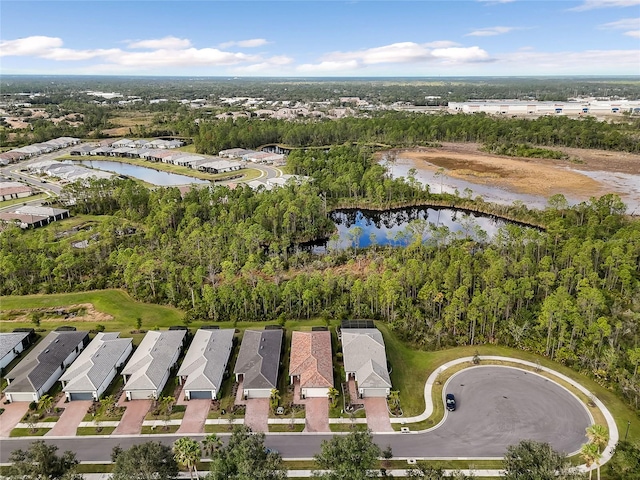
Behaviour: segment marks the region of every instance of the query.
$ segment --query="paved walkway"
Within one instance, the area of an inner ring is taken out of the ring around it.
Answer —
[[[365,406],[367,424],[370,430],[375,433],[384,432],[394,432],[390,422],[386,398],[382,397],[370,397],[361,399]]]
[[[144,418],[151,408],[152,400],[135,400],[124,402],[123,400],[125,393],[118,404],[121,406],[125,406],[126,410],[119,423],[113,433],[115,435],[131,435],[140,434]]]
[[[0,415],[0,437],[9,437],[10,433],[16,426],[28,411],[29,402],[15,402],[8,404],[3,404],[0,406],[6,410]]]
[[[93,402],[90,400],[75,401],[64,403],[64,396],[63,399],[58,405],[59,408],[64,408],[64,411],[54,426],[50,431],[45,434],[48,436],[76,436],[76,431]]]
[[[254,432],[268,432],[268,421],[270,406],[270,402],[268,398],[259,398],[255,399],[246,399],[246,410],[244,420],[244,424],[250,428]]]
[[[211,405],[211,399],[194,399],[186,402],[186,410],[180,427],[177,432],[178,434],[197,433],[204,433],[204,427]]]

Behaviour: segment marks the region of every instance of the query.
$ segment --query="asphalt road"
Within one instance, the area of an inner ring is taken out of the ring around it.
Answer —
[[[455,412],[448,413],[444,422],[436,429],[425,433],[407,434],[396,433],[374,435],[374,441],[383,448],[390,444],[395,457],[426,458],[482,458],[503,457],[507,447],[525,439],[548,442],[557,450],[569,453],[577,451],[586,440],[585,431],[591,420],[584,406],[566,390],[543,377],[512,368],[488,366],[466,369],[452,377],[446,386],[446,392],[455,394],[459,406]],[[108,438],[85,437],[57,439],[42,437],[46,442],[56,444],[61,451],[73,450],[80,461],[109,461],[112,448],[116,445],[126,448],[152,439],[170,444],[180,437],[173,435]],[[322,440],[330,439],[330,434],[267,434],[266,446],[278,450],[286,459],[309,458],[319,451]],[[1,439],[0,444],[0,462],[7,462],[10,452],[18,448],[26,449],[33,439]],[[192,434],[193,439],[203,438]]]

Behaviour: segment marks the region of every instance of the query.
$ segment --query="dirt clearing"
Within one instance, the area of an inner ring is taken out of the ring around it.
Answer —
[[[396,151],[398,166],[404,165],[422,172],[431,174],[431,183],[432,191],[438,193],[438,182],[455,183],[455,179],[483,187],[480,191],[491,189],[547,198],[558,193],[580,200],[585,200],[593,196],[597,197],[609,193],[618,193],[625,201],[640,202],[640,193],[631,187],[637,182],[640,190],[640,155],[621,152],[617,152],[568,148],[556,148],[569,156],[569,160],[558,160],[501,156],[482,152],[479,144],[466,144],[446,143],[440,148],[423,148],[400,150]],[[439,179],[432,177],[437,171]],[[407,174],[401,167],[399,173]]]
[[[10,310],[5,310],[0,313],[0,320],[3,322],[28,322],[32,321],[34,314],[39,315],[41,323],[52,322],[59,322],[69,320],[76,322],[107,322],[113,320],[113,316],[99,311],[90,303],[82,303],[65,306],[38,308]]]

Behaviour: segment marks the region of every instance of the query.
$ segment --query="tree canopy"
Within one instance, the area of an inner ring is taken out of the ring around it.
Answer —
[[[330,440],[323,440],[321,447],[321,452],[315,455],[314,459],[319,469],[314,472],[314,476],[327,480],[358,480],[378,477],[380,473],[377,464],[382,452],[379,446],[374,443],[371,431],[354,430],[346,435],[336,435]]]
[[[172,480],[176,478],[178,474],[178,465],[176,461],[171,447],[158,442],[151,441],[135,445],[125,451],[115,447],[112,457],[114,464],[111,478],[114,480]]]
[[[286,478],[286,469],[283,464],[280,454],[265,447],[265,433],[252,433],[249,428],[243,425],[235,427],[227,444],[212,451],[211,456],[210,472],[207,476],[207,480],[281,480]]]
[[[48,444],[42,440],[38,440],[31,443],[27,450],[23,450],[19,449],[11,452],[9,459],[10,465],[8,473],[8,478],[12,480],[39,480],[43,479],[56,480],[81,480],[83,477],[75,472],[75,468],[78,464],[74,453],[70,451],[65,451],[61,456],[57,455],[58,446]]]
[[[509,480],[576,480],[582,478],[582,474],[574,470],[565,455],[554,450],[549,444],[529,440],[525,440],[516,445],[509,446],[504,458],[504,479]]]

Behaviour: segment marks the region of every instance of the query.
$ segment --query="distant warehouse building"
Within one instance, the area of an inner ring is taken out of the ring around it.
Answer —
[[[631,112],[640,107],[640,101],[619,100],[615,101],[586,99],[578,101],[554,102],[541,102],[530,100],[472,100],[465,102],[449,102],[448,111],[452,113],[484,113],[494,115],[564,115],[577,116],[590,114],[595,115],[620,114],[624,112]]]

